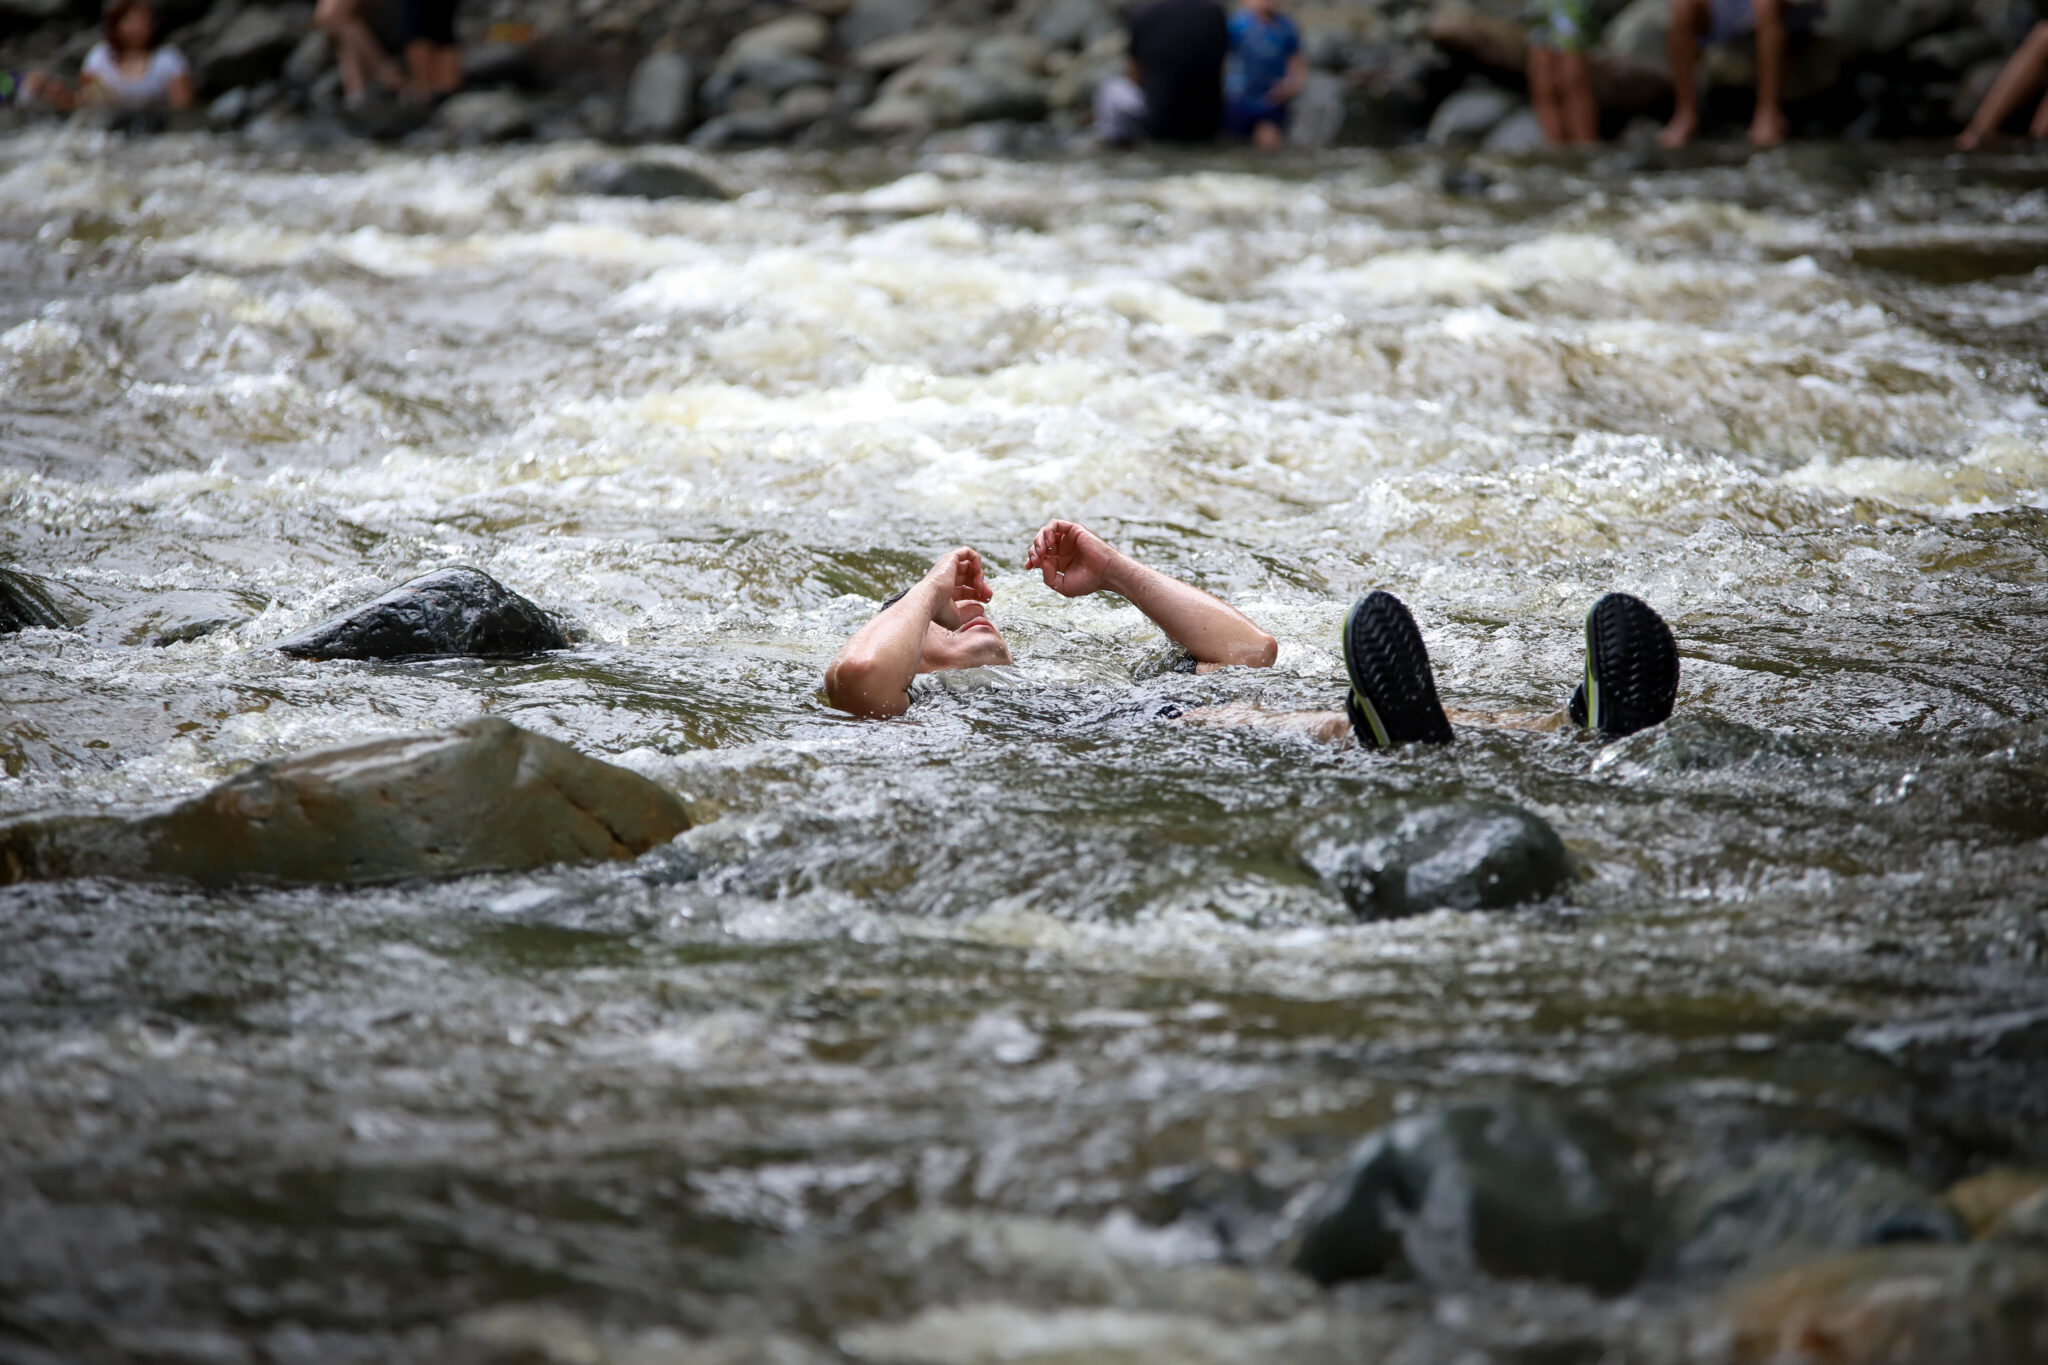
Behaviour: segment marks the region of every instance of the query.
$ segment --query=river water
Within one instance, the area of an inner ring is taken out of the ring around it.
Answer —
[[[176,798],[272,755],[492,712],[673,785],[699,826],[638,864],[362,890],[216,894],[88,881],[0,891],[0,1354],[27,1361],[507,1359],[926,1362],[1675,1359],[1702,1291],[1661,1283],[1607,1304],[1562,1289],[1432,1295],[1394,1284],[1323,1294],[1255,1264],[1273,1210],[1369,1126],[1449,1097],[1513,1086],[1563,1094],[1622,1125],[1668,1185],[1787,1131],[1859,1131],[1939,1182],[1990,1158],[2048,1160],[2048,719],[2048,162],[1836,146],[1447,168],[1425,156],[1045,162],[760,153],[718,163],[732,203],[614,201],[557,192],[590,146],[464,153],[256,152],[198,138],[126,143],[63,133],[0,142],[0,561],[54,580],[81,630],[0,637],[0,815]],[[1539,713],[1564,702],[1593,596],[1633,590],[1672,620],[1685,669],[1673,724],[1608,746],[1568,733],[1470,728],[1455,749],[1382,755],[1150,720],[1163,701],[1334,705],[1343,608],[1375,585],[1412,604],[1452,706]],[[1304,823],[1363,802],[1460,796],[1521,801],[1558,827],[1581,871],[1567,895],[1530,910],[1357,925],[1293,854]],[[951,677],[901,722],[859,723],[822,706],[822,666],[880,599],[957,543],[982,548],[1017,666]],[[473,563],[574,623],[577,650],[531,663],[325,664],[285,660],[268,643],[432,566]],[[1154,674],[1163,642],[1130,607],[1057,598],[1020,569],[1032,532],[1057,514],[1227,598],[1281,640],[1271,673]]]

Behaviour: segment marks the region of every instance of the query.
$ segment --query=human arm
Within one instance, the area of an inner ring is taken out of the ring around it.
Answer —
[[[956,601],[987,602],[993,594],[986,581],[980,556],[972,549],[960,548],[940,557],[920,582],[883,609],[850,638],[827,667],[825,678],[827,701],[832,706],[859,716],[890,717],[902,715],[908,708],[910,683],[919,671],[928,627],[935,623],[951,630],[963,625]]]
[[[1266,98],[1269,103],[1276,105],[1286,105],[1299,95],[1305,87],[1309,73],[1308,60],[1298,49],[1290,58],[1284,77],[1270,89]]]
[[[1033,544],[1024,567],[1040,569],[1045,584],[1065,596],[1076,597],[1102,590],[1112,591],[1130,601],[1200,663],[1269,667],[1277,655],[1277,642],[1242,614],[1209,594],[1141,564],[1113,548],[1085,528],[1071,522],[1055,520],[1043,527]]]

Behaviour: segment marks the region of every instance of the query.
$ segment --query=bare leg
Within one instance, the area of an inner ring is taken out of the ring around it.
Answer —
[[[461,65],[461,49],[457,44],[439,45],[436,52],[434,66],[435,90],[437,94],[445,95],[455,93],[462,86]]]
[[[357,0],[321,0],[315,15],[315,24],[327,33],[335,51],[345,96],[352,99],[360,95],[372,80],[388,89],[397,90],[404,85],[403,73],[381,48],[372,32],[359,16]]]
[[[1528,78],[1533,106],[1547,141],[1553,145],[1562,145],[1571,140],[1570,133],[1558,86],[1558,66],[1563,58],[1547,46],[1531,45],[1528,56]]]
[[[1699,57],[1699,37],[1711,21],[1708,0],[1672,0],[1667,45],[1667,52],[1674,91],[1674,114],[1660,136],[1660,144],[1673,148],[1685,146],[1697,133],[1700,121],[1696,77],[1696,69]]]
[[[2002,70],[1974,116],[1957,141],[1962,150],[1974,150],[1994,138],[2006,120],[2048,72],[2048,21],[2036,25]],[[2037,139],[2048,135],[2048,117],[2037,111],[2030,131]]]
[[[1764,148],[1777,146],[1787,138],[1789,126],[1782,109],[1781,95],[1786,46],[1786,30],[1782,0],[1753,0],[1756,23],[1756,44],[1758,75],[1756,108],[1747,139],[1753,146]]]
[[[1599,141],[1598,107],[1593,95],[1587,58],[1583,52],[1559,54],[1559,102],[1563,124],[1569,141],[1578,144],[1588,144]]]

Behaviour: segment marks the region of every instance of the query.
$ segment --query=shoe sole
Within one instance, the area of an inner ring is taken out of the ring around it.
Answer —
[[[1343,655],[1351,688],[1345,707],[1362,746],[1381,750],[1409,742],[1450,743],[1454,735],[1439,700],[1425,645],[1410,612],[1394,595],[1376,590],[1357,601],[1347,613],[1342,634]]]
[[[1605,738],[1619,738],[1661,723],[1672,715],[1679,677],[1679,660],[1674,636],[1661,616],[1640,599],[1624,593],[1608,593],[1596,602],[1586,616],[1585,724]]]

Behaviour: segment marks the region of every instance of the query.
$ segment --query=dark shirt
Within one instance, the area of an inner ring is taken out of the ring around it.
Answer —
[[[1223,114],[1223,70],[1229,46],[1226,12],[1215,0],[1153,0],[1130,14],[1129,55],[1139,70],[1139,83],[1146,98],[1148,130],[1155,139],[1178,142],[1207,142],[1217,137]]]

